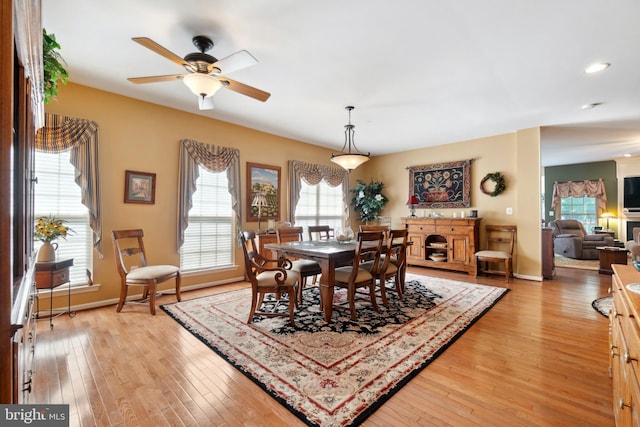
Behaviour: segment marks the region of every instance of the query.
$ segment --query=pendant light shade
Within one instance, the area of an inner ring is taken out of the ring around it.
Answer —
[[[369,160],[370,156],[370,153],[364,154],[360,153],[355,146],[354,137],[354,130],[355,126],[351,124],[351,111],[355,108],[352,106],[347,106],[346,108],[349,113],[349,123],[345,127],[345,142],[342,148],[342,152],[339,154],[331,154],[331,161],[350,171],[354,169]],[[348,151],[344,152],[346,148]]]

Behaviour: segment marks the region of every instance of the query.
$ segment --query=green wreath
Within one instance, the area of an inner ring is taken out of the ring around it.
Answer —
[[[492,197],[495,197],[502,193],[506,188],[505,180],[504,175],[503,177],[499,171],[494,173],[489,173],[482,179],[480,184],[480,188],[483,193]],[[489,180],[495,183],[493,191],[487,191],[484,186],[487,181]]]

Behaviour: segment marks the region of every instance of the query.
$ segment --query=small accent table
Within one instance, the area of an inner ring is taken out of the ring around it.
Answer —
[[[611,266],[613,264],[618,264],[627,265],[628,250],[624,248],[614,247],[596,247],[597,251],[598,249],[600,265],[598,270],[600,274],[614,274]]]
[[[50,328],[53,329],[53,319],[68,312],[70,317],[74,317],[75,313],[70,310],[71,304],[70,297],[71,293],[70,278],[70,274],[69,270],[73,263],[73,259],[66,259],[52,262],[36,262],[35,267],[35,281],[37,294],[43,289],[49,289],[50,293],[50,314],[49,318],[50,324]],[[67,309],[53,315],[53,289],[65,283],[68,283],[68,305]],[[37,302],[37,318],[39,318],[40,307],[38,297]]]

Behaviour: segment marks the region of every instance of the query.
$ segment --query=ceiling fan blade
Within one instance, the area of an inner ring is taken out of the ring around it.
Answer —
[[[176,80],[181,80],[184,76],[184,74],[175,74],[171,75],[152,76],[142,77],[128,78],[129,81],[136,84],[140,84],[160,82]]]
[[[207,97],[198,96],[199,104],[199,109],[202,110],[210,110],[214,109],[213,96]]]
[[[133,37],[132,40],[179,65],[185,67],[193,67],[181,57],[175,54],[152,40],[146,37]]]
[[[217,61],[217,62],[208,65],[208,72],[215,72],[215,74],[226,74],[257,64],[258,62],[247,50],[242,50]],[[215,70],[217,67],[220,71]]]
[[[269,98],[271,94],[267,92],[261,90],[247,85],[227,78],[222,76],[219,80],[223,85],[223,87],[258,100],[264,102]]]

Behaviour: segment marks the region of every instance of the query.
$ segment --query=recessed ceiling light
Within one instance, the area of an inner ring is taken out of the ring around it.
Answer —
[[[603,102],[598,102],[594,103],[586,104],[581,107],[583,110],[587,110],[592,109],[599,106],[603,104]]]
[[[632,155],[628,153],[626,154],[623,155],[623,156],[628,158],[629,157],[633,156]]]
[[[595,73],[602,71],[610,67],[611,64],[602,62],[603,63],[595,63],[590,65],[586,68],[585,68],[584,72],[588,74]]]

